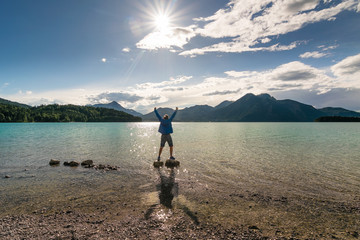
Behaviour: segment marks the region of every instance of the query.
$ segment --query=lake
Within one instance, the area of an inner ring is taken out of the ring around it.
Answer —
[[[280,232],[285,236],[305,237],[333,236],[347,239],[349,232],[360,232],[360,123],[173,123],[174,156],[180,161],[180,167],[172,170],[166,168],[154,169],[152,165],[156,158],[160,142],[160,135],[157,131],[159,123],[139,123],[0,123],[0,209],[1,215],[29,213],[43,209],[54,211],[65,208],[77,207],[89,212],[101,203],[122,207],[124,202],[132,202],[127,208],[146,213],[155,205],[165,205],[167,209],[183,209],[194,221],[227,224],[233,226],[255,226],[271,237]],[[62,166],[52,167],[48,164],[51,158],[62,161],[80,161],[90,159],[97,163],[117,165],[120,170],[107,172],[79,167],[73,168]],[[163,161],[168,158],[170,149],[166,145],[162,155]],[[158,186],[165,183],[172,188],[168,191]]]

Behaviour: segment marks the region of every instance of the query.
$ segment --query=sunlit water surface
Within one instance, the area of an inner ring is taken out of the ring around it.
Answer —
[[[210,197],[221,198],[221,193],[225,192],[260,193],[266,196],[293,198],[318,199],[324,202],[359,201],[360,185],[360,124],[356,123],[174,123],[174,133],[175,157],[181,164],[176,171],[176,180],[178,184],[177,196],[185,198],[187,193],[191,193],[190,188],[198,186],[206,186],[205,192],[209,190],[220,192]],[[93,188],[105,197],[116,194],[120,188],[120,193],[133,198],[138,195],[143,204],[151,205],[156,197],[156,180],[160,176],[152,165],[157,156],[161,136],[157,131],[159,123],[34,123],[8,124],[0,124],[0,201],[3,209],[21,210],[21,203],[34,201],[34,208],[46,198],[54,201],[64,196],[70,199],[79,196],[85,198]],[[80,162],[91,158],[96,164],[102,163],[119,166],[120,171],[103,173],[92,169],[70,168],[64,166],[50,167],[48,163],[50,159],[58,159],[62,162],[74,160]],[[162,157],[163,161],[169,157],[169,150],[166,145]],[[195,200],[201,202],[208,198],[206,194]],[[72,185],[77,186],[82,184],[81,189],[71,189]],[[11,178],[5,179],[6,174]]]

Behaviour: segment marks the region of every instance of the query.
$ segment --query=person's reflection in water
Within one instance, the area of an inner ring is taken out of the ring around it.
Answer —
[[[160,204],[155,204],[150,207],[145,214],[145,219],[150,219],[155,214],[155,216],[163,218],[164,213],[161,207],[162,206],[166,207],[169,210],[173,208],[172,203],[174,197],[178,196],[179,187],[177,182],[175,182],[176,172],[172,167],[169,175],[165,174],[169,171],[166,170],[162,171],[159,167],[158,171],[160,179],[160,184],[157,185],[157,189],[159,192],[159,196]],[[178,203],[178,207],[184,211],[184,213],[188,215],[194,222],[197,226],[199,223],[196,213],[194,213],[185,205]],[[171,211],[167,213],[172,214]]]
[[[171,169],[169,176],[167,176],[164,172],[159,169],[158,170],[161,182],[159,183],[161,184],[156,187],[160,188],[159,196],[160,204],[161,204],[166,207],[171,209],[172,207],[172,201],[175,195],[176,197],[178,193],[178,183],[175,182],[175,177],[176,175],[174,169]]]

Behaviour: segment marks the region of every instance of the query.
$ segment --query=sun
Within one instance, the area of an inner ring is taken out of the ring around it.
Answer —
[[[169,30],[170,26],[170,20],[169,16],[168,16],[164,14],[159,14],[154,17],[154,23],[156,28],[161,32],[165,32]]]

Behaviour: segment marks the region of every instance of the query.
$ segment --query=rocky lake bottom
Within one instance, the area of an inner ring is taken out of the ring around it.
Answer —
[[[322,200],[321,196],[301,197],[295,194],[280,195],[276,192],[257,191],[244,187],[225,186],[221,183],[210,181],[203,182],[198,180],[195,174],[189,174],[181,166],[173,169],[164,167],[151,169],[153,175],[146,175],[135,172],[118,170],[114,171],[97,170],[91,168],[56,166],[45,166],[38,168],[14,171],[10,178],[2,178],[0,216],[0,239],[7,239],[154,239],[358,239],[360,231],[360,197],[338,201]]]

